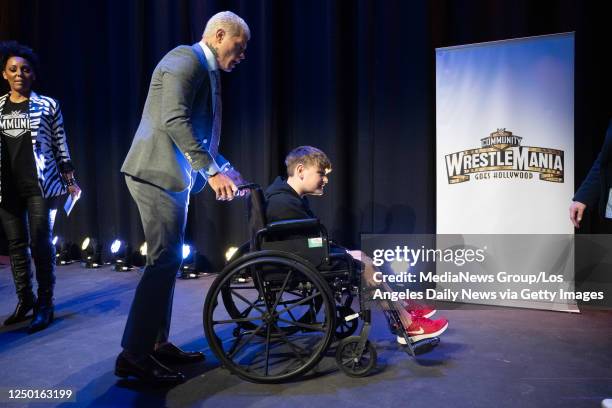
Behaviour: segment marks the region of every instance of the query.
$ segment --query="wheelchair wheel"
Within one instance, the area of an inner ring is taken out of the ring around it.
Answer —
[[[273,383],[282,382],[306,373],[320,361],[332,340],[336,325],[336,310],[327,283],[313,267],[294,255],[276,251],[259,251],[244,256],[227,265],[211,286],[205,301],[203,320],[205,333],[211,349],[224,367],[245,380],[256,382]],[[248,269],[253,278],[251,284],[237,283],[234,277],[243,273]]]
[[[362,351],[358,350],[359,343],[361,339],[359,336],[352,336],[342,341],[338,346],[336,352],[336,361],[339,368],[347,375],[353,377],[363,377],[368,375],[376,366],[377,356],[376,350],[373,344],[367,340]]]
[[[337,304],[336,309],[337,314],[336,317],[336,326],[335,335],[337,339],[343,339],[348,337],[354,334],[358,327],[359,322],[359,318],[354,318],[348,321],[345,318],[348,316],[354,315],[355,311],[351,308],[347,306],[338,306]]]
[[[221,294],[224,306],[229,315],[234,319],[242,319],[245,310],[240,310],[236,302],[240,303],[243,301],[231,292],[237,289],[245,289],[249,287],[258,287],[258,275],[253,273],[253,267],[247,267],[239,274],[233,276],[247,277],[247,279],[242,279],[244,285],[240,287],[241,279],[234,279],[233,285],[225,285],[221,290]],[[311,307],[305,308],[300,308],[293,313],[298,323],[309,324],[311,321],[311,317],[319,312],[322,302],[322,297],[316,297],[309,303]],[[254,330],[257,326],[253,323],[249,321],[243,321],[239,323],[243,330]],[[300,328],[296,326],[283,326],[282,329],[284,333],[295,331]],[[299,295],[295,294],[294,302],[299,301]],[[261,336],[265,335],[262,331],[257,334]],[[287,274],[290,268],[284,268]],[[263,306],[261,302],[256,305]]]

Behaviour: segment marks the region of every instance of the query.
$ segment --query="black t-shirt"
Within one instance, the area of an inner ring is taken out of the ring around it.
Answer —
[[[18,103],[11,102],[8,97],[0,115],[1,153],[1,184],[3,197],[16,194],[23,198],[41,194],[35,165],[30,126],[29,107],[29,100]]]

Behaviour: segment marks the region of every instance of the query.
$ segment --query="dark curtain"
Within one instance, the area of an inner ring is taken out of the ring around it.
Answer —
[[[291,148],[308,143],[321,148],[330,155],[334,168],[325,198],[312,198],[312,206],[337,241],[349,246],[358,246],[360,233],[435,233],[435,47],[571,31],[576,31],[576,96],[575,100],[576,160],[576,183],[581,182],[599,151],[612,110],[610,3],[590,1],[464,1],[440,0],[404,1],[244,0],[240,1],[200,0],[16,1],[0,0],[0,39],[15,39],[36,49],[42,61],[36,91],[60,100],[77,175],[85,194],[70,217],[59,216],[55,232],[75,242],[90,234],[107,243],[117,236],[137,245],[143,240],[138,214],[119,171],[139,121],[151,73],[161,57],[177,45],[198,42],[207,19],[219,10],[232,10],[248,21],[252,34],[245,61],[231,74],[223,74],[224,123],[220,150],[246,178],[265,186],[284,171],[283,157]],[[209,190],[192,197],[186,238],[217,265],[226,247],[246,241],[245,202],[217,203]],[[586,220],[583,231],[603,231],[605,224],[595,216]]]

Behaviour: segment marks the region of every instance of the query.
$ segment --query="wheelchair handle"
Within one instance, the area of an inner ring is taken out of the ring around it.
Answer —
[[[236,186],[238,190],[238,191],[243,190],[250,190],[259,189],[260,187],[258,184],[254,183],[247,183],[245,184],[238,185]]]

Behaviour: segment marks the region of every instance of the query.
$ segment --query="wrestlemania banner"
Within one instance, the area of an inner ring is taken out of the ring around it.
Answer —
[[[516,178],[529,179],[533,177],[533,173],[539,173],[540,180],[560,183],[564,182],[564,152],[560,150],[542,147],[521,146],[522,137],[517,136],[503,128],[499,128],[487,137],[482,139],[480,148],[466,150],[449,154],[445,156],[448,179],[449,184],[462,183],[470,180],[470,174],[474,174],[476,179],[493,178]]]
[[[468,249],[481,248],[486,250],[493,269],[518,274],[547,267],[552,270],[564,270],[571,285],[574,268],[573,241],[564,238],[573,235],[574,230],[567,214],[574,188],[574,34],[566,33],[436,49],[436,228],[437,236],[453,237],[445,243],[438,239],[436,245],[442,251],[459,247]],[[561,306],[516,299],[503,305],[560,310]],[[443,275],[440,264],[436,263],[436,274]],[[490,237],[485,243],[478,240],[484,236]],[[517,235],[534,239],[514,239]],[[448,289],[455,290],[450,283]]]

